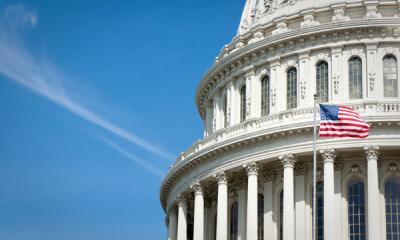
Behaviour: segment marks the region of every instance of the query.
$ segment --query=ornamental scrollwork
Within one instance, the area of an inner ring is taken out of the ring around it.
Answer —
[[[276,98],[277,92],[276,94],[277,90],[276,88],[272,89],[271,90],[271,100],[272,106],[275,106],[276,104]]]
[[[308,14],[304,16],[304,21],[300,24],[302,28],[304,27],[308,27],[315,26],[321,24],[317,21],[316,21],[313,14]]]
[[[281,161],[284,168],[291,167],[289,168],[293,168],[296,161],[293,154],[284,154],[286,155],[279,156],[279,158]]]
[[[336,153],[335,149],[330,149],[328,150],[322,150],[320,151],[322,158],[324,162],[332,162],[332,163],[334,162],[336,157]]]
[[[243,165],[243,167],[246,171],[249,176],[252,175],[257,175],[258,173],[259,168],[258,167],[256,163],[257,162],[249,162],[251,163],[247,163]]]
[[[333,75],[334,91],[336,95],[339,93],[340,85],[340,75],[336,73]]]
[[[377,5],[367,5],[366,8],[366,13],[365,17],[366,19],[375,18],[381,18],[382,16],[378,11]]]
[[[369,78],[369,87],[371,92],[374,91],[375,87],[375,79],[376,73],[372,72],[370,72],[369,75],[368,80]]]
[[[278,34],[283,33],[288,31],[288,28],[287,23],[282,21],[282,22],[277,23],[276,28],[276,29],[272,31],[273,36],[274,34]]]
[[[200,183],[200,182],[197,181],[193,183],[190,187],[193,191],[195,195],[202,195],[203,193],[202,187]]]
[[[304,99],[306,95],[306,82],[304,81],[303,80],[300,84],[301,94],[301,98]]]
[[[225,172],[224,171],[220,171],[214,175],[214,177],[218,182],[218,184],[227,184],[227,177]]]
[[[349,21],[351,20],[350,17],[346,15],[345,10],[344,8],[339,8],[334,10],[334,16],[332,18],[332,22],[338,22]]]
[[[371,160],[378,160],[379,154],[380,154],[379,150],[380,150],[379,146],[365,146],[364,149],[366,157],[368,161]]]

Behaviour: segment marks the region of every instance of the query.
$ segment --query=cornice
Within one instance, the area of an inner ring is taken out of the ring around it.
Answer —
[[[266,141],[276,140],[290,136],[300,135],[306,133],[311,134],[312,130],[312,121],[304,124],[296,130],[289,130],[285,132],[275,133],[266,133],[264,130],[257,133],[253,133],[248,136],[240,136],[236,139],[231,139],[225,142],[222,142],[214,145],[208,149],[204,149],[181,162],[178,163],[168,174],[164,179],[161,185],[160,194],[160,198],[164,208],[166,207],[166,200],[170,190],[170,187],[183,175],[201,163],[217,157],[234,150],[236,150]],[[353,148],[356,146],[362,147],[367,144],[369,140],[352,141],[346,140],[341,140],[341,143],[348,148]],[[400,126],[400,120],[396,120],[398,121],[386,122],[380,125],[373,123],[372,132],[381,128],[388,127]],[[337,143],[337,140],[328,139],[330,140],[319,140],[319,145],[322,147]],[[298,152],[304,152],[305,146],[310,143],[305,143],[302,145],[297,147],[297,152],[292,151],[294,155]],[[286,147],[280,151],[275,151],[279,154],[286,151]],[[223,166],[223,169],[228,169],[227,166]]]
[[[327,41],[333,42],[342,41],[360,40],[360,38],[368,38],[368,34],[371,34],[370,29],[378,28],[386,26],[395,27],[400,27],[400,18],[379,18],[375,19],[365,19],[353,20],[345,22],[327,23],[298,29],[294,29],[286,32],[270,36],[256,42],[244,46],[232,52],[215,63],[210,68],[205,74],[199,84],[196,90],[196,100],[200,115],[203,119],[206,116],[203,108],[203,103],[207,97],[220,82],[230,77],[232,73],[250,64],[254,64],[254,60],[264,59],[264,61],[271,61],[275,56],[282,55],[282,52],[274,50],[279,45],[284,46],[287,44],[307,44],[311,47],[322,47],[316,44],[316,39],[325,36],[323,40],[325,46]],[[388,41],[390,34],[372,30],[373,38],[379,37],[381,41]],[[349,34],[345,36],[339,36],[347,31],[351,31],[353,29],[357,29],[361,31],[359,36]],[[290,49],[290,55],[296,54],[295,49]],[[268,59],[265,57],[268,52],[269,56]],[[303,40],[310,38],[308,41]],[[345,43],[340,44],[345,46]],[[365,33],[365,36],[361,35]]]

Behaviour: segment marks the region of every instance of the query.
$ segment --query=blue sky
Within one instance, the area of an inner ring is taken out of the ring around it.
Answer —
[[[177,155],[202,136],[202,122],[197,112],[194,100],[195,89],[200,79],[224,44],[235,35],[244,2],[228,0],[112,1],[99,0],[93,1],[74,0],[66,1],[15,1],[1,0],[0,5],[0,198],[0,239],[15,240],[41,240],[166,239],[164,214],[159,202],[159,188],[162,178]]]

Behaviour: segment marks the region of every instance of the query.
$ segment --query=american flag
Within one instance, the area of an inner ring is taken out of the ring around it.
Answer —
[[[345,137],[360,138],[364,138],[368,137],[370,126],[360,118],[359,114],[350,108],[345,106],[331,105],[326,105],[320,104],[320,115],[321,117],[319,135],[321,137]]]

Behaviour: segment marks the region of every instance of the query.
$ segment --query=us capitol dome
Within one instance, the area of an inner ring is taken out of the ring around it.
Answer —
[[[400,2],[391,0],[319,0],[247,0],[236,37],[222,48],[214,63],[201,80],[196,91],[196,100],[199,113],[204,122],[204,136],[179,156],[161,184],[160,195],[161,204],[167,215],[168,240],[312,240],[312,217],[316,214],[317,240],[400,240],[400,101],[399,97],[400,25]],[[345,105],[358,112],[371,128],[368,138],[320,138],[317,142],[318,153],[316,199],[316,209],[313,209],[312,165],[313,153],[313,117],[314,93],[318,102]]]

